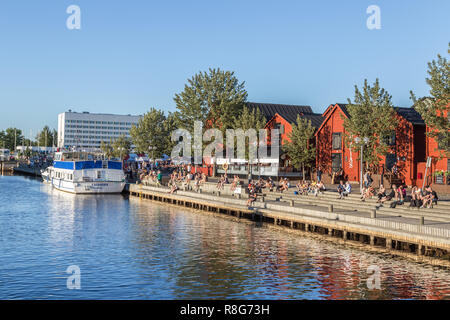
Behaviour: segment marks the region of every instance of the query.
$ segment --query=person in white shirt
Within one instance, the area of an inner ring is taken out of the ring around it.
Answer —
[[[350,183],[347,181],[344,188],[343,196],[349,196],[347,195],[351,193],[351,188],[352,188]]]

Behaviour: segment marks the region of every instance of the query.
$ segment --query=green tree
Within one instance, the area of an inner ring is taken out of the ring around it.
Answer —
[[[48,126],[46,126],[37,134],[36,139],[39,145],[45,147],[52,147],[52,146],[57,144],[56,141],[56,134],[55,136],[56,131],[55,130],[51,130]]]
[[[450,105],[450,62],[439,54],[437,60],[428,63],[428,73],[429,77],[425,79],[430,88],[430,93],[431,97],[425,98],[417,99],[411,90],[411,98],[414,103],[414,107],[424,120],[426,124],[431,130],[426,134],[429,136],[437,140],[439,143],[441,155],[445,155],[449,156],[450,152],[450,123],[448,118]],[[450,55],[450,44],[449,42],[448,54]]]
[[[21,145],[20,144],[23,139],[22,132],[20,129],[14,128],[9,128],[5,130],[7,131],[1,131],[0,134],[0,146],[1,148],[5,148],[10,150],[14,150],[15,146]]]
[[[200,72],[192,77],[185,86],[183,92],[175,95],[174,100],[178,110],[179,120],[178,124],[180,128],[184,128],[193,134],[194,121],[202,121],[204,128],[210,128],[215,127],[221,129],[224,133],[227,128],[232,128],[236,115],[240,114],[247,98],[247,93],[245,89],[244,82],[240,83],[232,71],[223,71],[219,69],[209,69],[209,72]]]
[[[109,158],[113,157],[114,153],[114,150],[112,146],[112,141],[108,142],[101,141],[101,143],[100,148],[107,158]]]
[[[392,98],[386,90],[380,87],[378,78],[372,86],[368,85],[366,78],[361,92],[355,84],[355,93],[354,102],[348,99],[347,110],[349,114],[349,118],[343,117],[344,121],[344,127],[346,132],[345,139],[345,143],[347,147],[351,148],[353,152],[358,152],[364,142],[363,138],[358,142],[354,141],[356,137],[365,138],[370,138],[364,149],[364,159],[369,166],[371,165],[375,166],[379,164],[382,156],[387,154],[389,147],[384,138],[390,135],[396,129],[398,122],[394,108],[391,100]]]
[[[167,130],[168,124],[165,119],[167,119],[163,111],[152,108],[139,120],[138,125],[133,125],[130,131],[133,143],[138,153],[146,153],[155,157],[160,157],[166,151],[168,138],[170,134]]]
[[[245,106],[244,106],[241,112],[239,112],[237,116],[235,116],[233,123],[233,128],[236,129],[242,128],[243,130],[247,130],[252,128],[256,130],[257,132],[265,127],[266,121],[260,110],[258,108],[251,110]]]
[[[0,131],[0,148],[4,148],[6,147],[5,138],[5,133],[4,131]]]
[[[258,136],[260,129],[264,129],[266,121],[260,110],[258,108],[250,110],[245,104],[242,110],[234,119],[233,126],[234,129],[242,129],[245,131],[249,129],[255,129]],[[245,143],[246,153],[245,155],[248,160],[249,156],[249,139],[247,138]],[[226,136],[224,136],[224,143],[226,146]]]
[[[166,134],[164,138],[165,138],[164,147],[162,151],[162,153],[164,153],[168,155],[170,155],[173,149],[177,143],[176,140],[174,143],[171,139],[171,136],[172,132],[178,128],[179,120],[179,115],[178,111],[173,113],[169,113],[164,122],[163,123],[164,131]]]
[[[316,150],[312,142],[316,129],[312,125],[310,120],[302,118],[298,114],[296,124],[292,126],[292,130],[288,136],[288,140],[283,147],[284,150],[288,156],[293,166],[298,169],[302,168],[303,180],[305,177],[305,167],[311,168],[313,166],[316,155]]]
[[[122,159],[128,155],[129,155],[131,147],[131,141],[124,135],[120,135],[112,144],[113,156],[115,157],[119,157]]]

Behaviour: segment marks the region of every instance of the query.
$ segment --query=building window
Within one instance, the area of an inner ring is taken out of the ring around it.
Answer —
[[[340,133],[333,133],[332,136],[332,149],[335,150],[341,150],[342,146],[342,134]]]
[[[394,130],[393,132],[390,133],[392,134],[387,135],[384,139],[384,143],[389,146],[394,146],[396,143],[396,134]]]
[[[444,134],[439,134],[437,141],[438,145],[438,149],[446,151],[450,151],[450,138],[445,136]]]

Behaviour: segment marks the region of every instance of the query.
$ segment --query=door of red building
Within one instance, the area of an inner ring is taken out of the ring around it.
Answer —
[[[340,153],[332,153],[332,170],[333,172],[337,172],[341,170],[342,166],[342,154]]]

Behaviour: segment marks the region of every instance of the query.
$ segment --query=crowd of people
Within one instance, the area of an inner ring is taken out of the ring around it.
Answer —
[[[168,186],[171,188],[170,193],[175,193],[179,189],[178,185],[182,185],[183,187],[190,188],[197,192],[202,184],[208,181],[208,176],[204,173],[192,173],[187,166],[181,166],[172,172],[169,179]]]
[[[378,204],[383,205],[385,202],[393,200],[390,206],[394,208],[398,205],[402,205],[406,202],[410,202],[410,207],[425,208],[432,208],[434,203],[436,205],[438,198],[437,194],[428,184],[423,190],[416,186],[412,187],[409,196],[404,185],[399,185],[393,184],[390,190],[388,190],[381,184],[377,191],[372,185],[369,184],[362,189],[361,202],[376,196]]]
[[[297,191],[296,191],[298,195],[307,195],[312,194],[317,197],[319,194],[323,194],[326,189],[324,183],[320,180],[318,180],[318,182],[314,181],[302,180],[297,183],[296,186]]]
[[[391,201],[390,207],[394,208],[398,205],[402,205],[406,202],[410,202],[410,207],[425,208],[432,208],[437,202],[438,198],[437,194],[429,185],[422,189],[416,186],[413,186],[408,196],[405,185],[395,185],[394,183],[388,191],[382,184],[377,189],[373,185],[373,180],[371,176],[371,172],[367,171],[363,176],[363,186],[360,199],[363,202],[374,197],[377,199],[377,203],[381,206],[387,201]],[[135,164],[136,168],[131,165],[127,167],[126,171],[132,178],[134,173],[142,181],[151,181],[157,185],[162,185],[163,170],[168,170],[170,172],[168,185],[170,189],[170,193],[175,193],[181,185],[195,191],[199,190],[201,185],[208,181],[208,176],[204,173],[191,173],[192,169],[190,165],[175,165],[168,163],[157,165],[150,163]],[[251,179],[247,187],[249,198],[247,202],[248,206],[256,200],[258,195],[265,191],[275,191],[282,193],[290,189],[291,184],[288,178],[280,178],[277,185],[270,176],[266,179],[261,177],[257,179]],[[325,192],[326,188],[319,173],[317,181],[301,180],[296,184],[294,194],[299,195],[311,195],[317,196]],[[216,187],[218,191],[223,190],[226,184],[231,184],[230,189],[233,193],[237,188],[241,188],[243,184],[238,175],[234,175],[232,179],[225,173],[218,178]],[[340,180],[337,186],[338,199],[343,199],[352,193],[352,187],[349,181]]]

